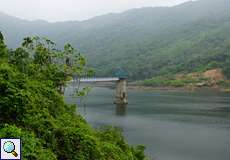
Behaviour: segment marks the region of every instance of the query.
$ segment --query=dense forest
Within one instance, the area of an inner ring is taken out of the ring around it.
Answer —
[[[106,76],[113,75],[117,67],[123,67],[129,74],[130,79],[136,80],[154,77],[160,75],[201,71],[214,68],[221,68],[225,70],[225,74],[229,77],[230,45],[230,0],[199,0],[185,3],[177,6],[171,7],[143,8],[130,10],[119,14],[110,14],[93,18],[89,20],[83,21],[49,23],[45,21],[28,21],[8,16],[0,13],[0,23],[1,29],[6,35],[6,39],[11,47],[16,47],[19,43],[20,38],[29,35],[38,35],[50,37],[56,41],[59,47],[65,42],[71,43],[74,47],[79,48],[80,52],[84,53],[88,60],[91,67],[95,68],[97,76]]]
[[[25,160],[142,160],[146,159],[144,153],[144,146],[133,147],[128,145],[123,138],[119,129],[112,127],[104,127],[99,130],[93,129],[76,111],[76,105],[68,105],[64,103],[64,99],[62,93],[62,89],[73,74],[78,75],[93,73],[86,66],[86,60],[69,44],[65,45],[63,50],[56,49],[54,43],[46,38],[32,37],[25,38],[21,46],[13,50],[8,48],[4,42],[2,34],[0,34],[0,126],[0,138],[22,138],[22,159]],[[80,94],[82,91],[78,91]]]

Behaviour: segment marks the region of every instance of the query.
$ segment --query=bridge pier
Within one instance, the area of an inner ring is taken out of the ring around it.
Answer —
[[[127,87],[126,89],[127,83],[125,78],[120,78],[116,83],[116,90],[114,104],[128,104],[127,97]]]

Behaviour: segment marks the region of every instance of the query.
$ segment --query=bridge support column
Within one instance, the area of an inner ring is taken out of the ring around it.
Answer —
[[[127,84],[126,79],[122,78],[123,79],[119,79],[116,84],[116,90],[114,103],[117,104],[126,104],[128,103],[127,98],[127,90],[126,86]]]

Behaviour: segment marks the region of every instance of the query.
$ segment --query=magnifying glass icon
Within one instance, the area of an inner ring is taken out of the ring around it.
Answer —
[[[9,141],[8,141],[4,143],[3,148],[5,152],[13,154],[16,158],[18,155],[15,150],[15,146],[13,142]]]

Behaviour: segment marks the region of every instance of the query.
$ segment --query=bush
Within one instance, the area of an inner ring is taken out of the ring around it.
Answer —
[[[57,160],[57,158],[55,154],[48,148],[44,148],[40,139],[36,138],[35,134],[31,133],[33,132],[26,131],[13,125],[4,125],[3,128],[0,129],[0,137],[3,138],[7,138],[12,137],[17,138],[21,138],[22,144],[22,159],[30,159],[43,160],[47,159],[52,160]]]

